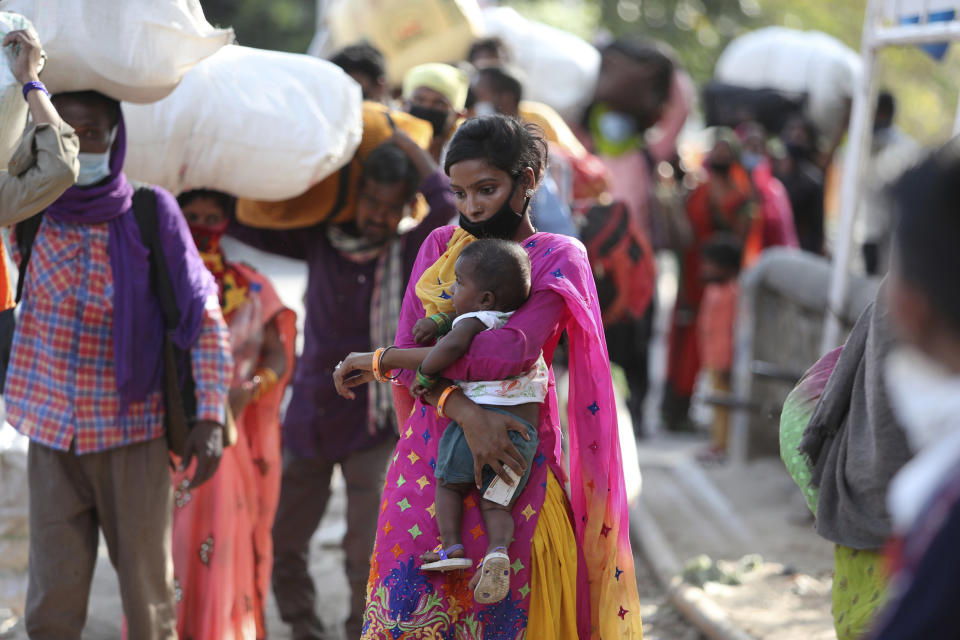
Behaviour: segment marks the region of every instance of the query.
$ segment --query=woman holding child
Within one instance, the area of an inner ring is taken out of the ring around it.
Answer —
[[[350,398],[352,386],[396,378],[395,395],[403,427],[386,481],[368,587],[364,638],[642,638],[613,392],[595,287],[583,245],[568,237],[534,231],[527,208],[544,168],[545,146],[540,136],[510,118],[492,116],[467,120],[452,139],[444,162],[460,213],[460,225],[436,229],[423,244],[407,288],[394,347],[349,355],[334,373],[339,391]],[[508,302],[489,272],[499,260],[526,262],[522,257],[487,251],[462,251],[480,237],[518,242],[529,261],[529,296]],[[542,390],[537,374],[540,357],[548,368],[563,330],[570,341],[569,478],[563,452],[553,373],[547,370]],[[525,384],[531,395],[492,409],[473,402],[476,381],[495,381],[498,388],[512,390]],[[465,484],[488,487],[495,473],[511,484],[509,466],[522,488],[499,512],[476,490],[466,491]],[[463,356],[441,371],[435,368],[453,360],[417,343],[430,341],[444,330],[457,337]],[[468,445],[476,471],[461,468],[471,460],[448,453],[453,430]],[[438,521],[462,517],[459,531],[449,532]],[[452,326],[455,300],[460,317],[466,310],[473,316]],[[465,564],[468,558],[477,571],[442,571]],[[450,481],[442,468],[455,466],[460,477]],[[499,575],[492,582],[483,573],[493,565]],[[451,508],[448,487],[462,494]],[[488,311],[501,319],[495,322],[480,321]],[[415,399],[405,388],[413,386],[419,394]]]

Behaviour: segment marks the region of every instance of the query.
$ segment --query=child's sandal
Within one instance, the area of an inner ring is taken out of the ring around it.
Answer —
[[[499,547],[486,555],[481,566],[481,576],[474,591],[474,597],[477,603],[488,604],[499,602],[507,596],[510,586],[510,560],[508,555],[500,550],[507,551],[506,547]]]
[[[438,571],[443,572],[467,569],[472,566],[472,561],[465,557],[455,558],[449,557],[449,554],[457,550],[464,550],[463,544],[457,544],[445,549],[439,544],[433,551],[439,555],[440,560],[423,564],[419,568],[424,571]]]

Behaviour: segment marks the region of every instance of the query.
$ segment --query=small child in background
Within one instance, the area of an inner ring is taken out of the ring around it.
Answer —
[[[708,373],[713,393],[726,396],[731,390],[731,374],[733,354],[734,331],[739,293],[738,279],[742,260],[742,243],[733,233],[716,233],[702,248],[700,276],[705,288],[697,320],[698,343],[702,369]],[[725,406],[715,404],[711,446],[703,458],[721,460],[726,456],[729,424],[729,409]]]
[[[531,284],[530,258],[518,243],[502,240],[484,239],[475,241],[463,249],[455,265],[456,281],[452,295],[455,314],[446,314],[440,323],[430,318],[420,320],[414,327],[415,339],[422,344],[432,342],[436,334],[442,336],[421,363],[411,391],[419,397],[437,384],[440,374],[465,354],[477,333],[501,328],[528,297]],[[482,471],[481,510],[489,544],[474,592],[475,601],[482,603],[500,602],[507,594],[510,586],[511,562],[507,552],[514,533],[514,521],[510,510],[526,484],[538,446],[537,428],[540,406],[547,394],[549,371],[542,355],[527,372],[509,379],[494,381],[456,381],[466,396],[486,409],[508,414],[526,427],[526,434],[509,431],[509,437],[523,459],[526,467],[523,477],[517,477],[504,464],[515,484],[509,485],[500,480],[488,465]],[[436,517],[442,544],[437,550],[423,554],[421,571],[447,571],[469,568],[473,564],[465,555],[461,527],[464,495],[474,489],[474,460],[463,431],[455,422],[445,428],[438,445],[436,476]],[[449,331],[443,336],[441,325]]]
[[[887,500],[894,536],[888,547],[888,562],[893,573],[890,604],[882,615],[872,637],[882,640],[956,638],[960,632],[960,468],[960,236],[960,138],[956,138],[898,179],[891,192],[897,222],[887,294],[895,327],[906,345],[889,355],[885,368],[889,399],[915,457],[898,472],[891,483]]]

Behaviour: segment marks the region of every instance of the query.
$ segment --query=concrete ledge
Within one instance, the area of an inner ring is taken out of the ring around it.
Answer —
[[[632,542],[641,547],[657,578],[668,592],[668,600],[689,622],[695,626],[710,640],[756,640],[755,638],[738,628],[718,605],[700,588],[684,583],[678,576],[682,567],[663,533],[644,504],[641,497],[632,502],[630,513],[630,526]]]

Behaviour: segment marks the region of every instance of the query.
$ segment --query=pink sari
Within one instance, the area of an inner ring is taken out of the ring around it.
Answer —
[[[267,279],[244,265],[236,263],[230,266],[252,281],[260,284],[263,326],[275,319],[287,353],[287,371],[277,386],[246,408],[236,419],[238,442],[225,450],[216,474],[201,488],[191,491],[184,488],[193,471],[172,473],[175,490],[175,505],[173,531],[173,556],[179,637],[187,639],[252,640],[266,637],[264,613],[269,592],[273,556],[271,529],[279,498],[282,465],[279,409],[284,390],[293,370],[296,332],[295,314],[284,306]],[[231,341],[235,344],[244,340],[245,336],[234,335],[235,328],[231,325]]]
[[[523,243],[532,261],[533,293],[503,329],[478,334],[466,356],[444,373],[452,379],[495,380],[520,373],[531,365],[542,351],[548,365],[564,328],[570,339],[569,449],[571,453],[569,507],[579,556],[576,592],[579,637],[638,639],[642,637],[613,391],[595,287],[585,249],[577,239],[539,232]],[[515,538],[508,551],[514,567],[508,598],[494,605],[478,605],[465,587],[470,576],[421,573],[418,557],[438,544],[439,537],[434,515],[435,463],[439,438],[449,421],[437,418],[433,408],[418,402],[398,408],[398,413],[407,416],[385,484],[368,589],[364,639],[435,638],[518,640],[526,637],[531,599],[544,595],[531,593],[531,551],[550,472],[562,483],[567,479],[554,379],[551,370],[550,393],[542,407],[538,428],[540,443],[529,481],[514,508]],[[456,226],[436,229],[422,246],[405,295],[396,342],[398,347],[413,347],[412,325],[424,315],[424,305],[415,292],[422,273],[444,256]],[[463,519],[464,542],[468,558],[480,560],[487,549],[477,493],[466,498]],[[408,384],[413,374],[405,370],[400,380]]]

